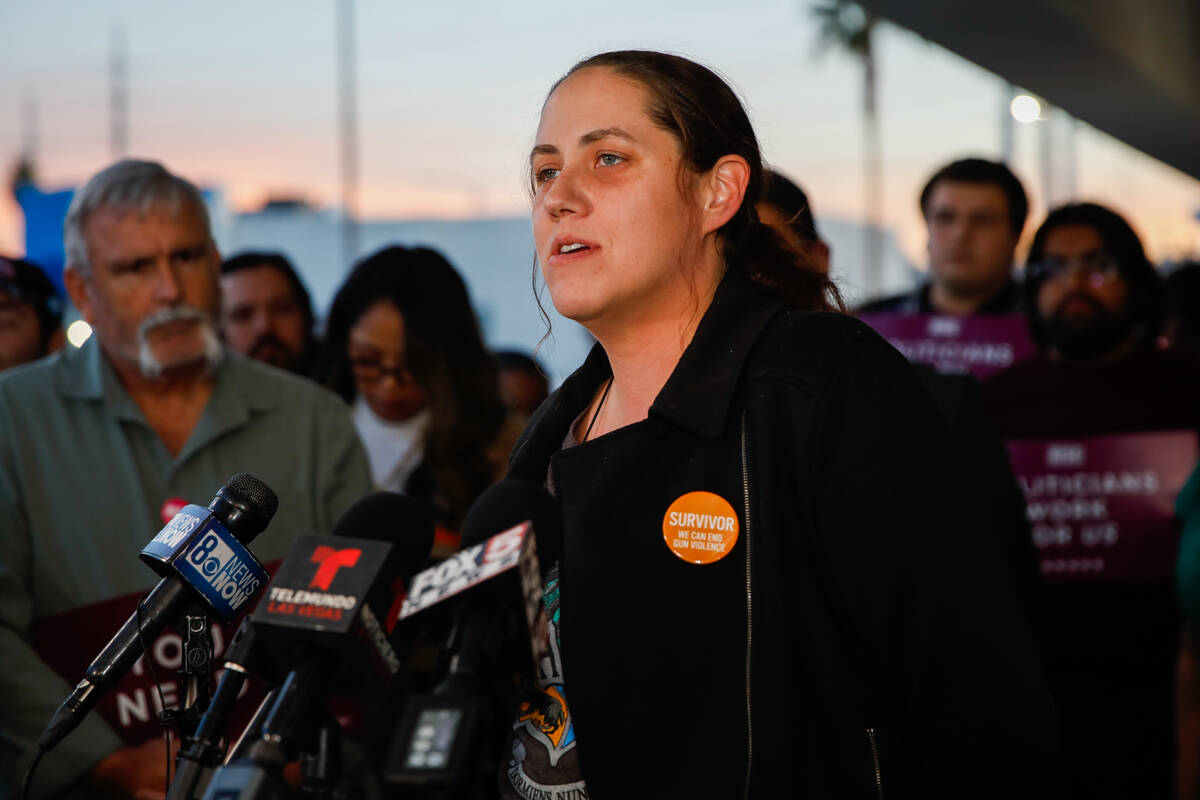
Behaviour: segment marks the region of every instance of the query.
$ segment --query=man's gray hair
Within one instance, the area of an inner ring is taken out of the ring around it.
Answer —
[[[206,230],[211,238],[211,224],[201,193],[192,183],[170,172],[157,162],[126,159],[112,164],[95,175],[80,189],[75,192],[65,218],[63,232],[66,266],[87,275],[91,272],[83,231],[89,217],[97,209],[104,208],[120,213],[136,212],[143,218],[155,209],[163,209],[172,214],[179,214],[188,203],[192,203],[201,215]]]

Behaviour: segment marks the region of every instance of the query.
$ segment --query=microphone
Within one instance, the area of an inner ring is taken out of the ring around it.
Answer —
[[[403,619],[455,602],[459,607],[444,652],[448,660],[445,679],[430,693],[412,698],[406,706],[382,774],[391,783],[425,786],[459,786],[471,778],[470,764],[482,765],[475,776],[482,781],[494,777],[493,761],[498,755],[505,728],[498,716],[506,711],[483,686],[490,669],[497,674],[502,652],[516,641],[527,640],[534,669],[547,654],[548,643],[536,634],[543,603],[545,574],[557,561],[561,549],[562,527],[560,507],[544,488],[531,482],[508,478],[485,491],[468,512],[463,528],[463,549],[450,559],[415,576],[400,615]]]
[[[537,531],[537,549],[539,562],[547,571],[561,556],[563,527],[560,507],[544,486],[528,480],[509,478],[489,487],[472,506],[464,521],[462,536],[462,549],[482,542],[496,533],[510,529],[525,522],[530,522]]]
[[[561,552],[562,529],[561,512],[556,502],[544,488],[535,483],[519,479],[505,479],[486,490],[470,508],[464,520],[461,549],[440,564],[430,567],[414,576],[398,616],[402,621],[436,608],[444,608],[452,597],[468,593],[472,598],[481,592],[513,600],[513,583],[531,599],[526,616],[528,624],[533,625],[541,606],[542,583]]]
[[[401,637],[393,637],[408,580],[426,563],[433,544],[434,525],[425,505],[398,493],[380,492],[359,499],[335,524],[332,536],[298,536],[251,618],[279,673],[291,671],[298,653],[307,654],[321,649],[341,653],[341,663],[354,679],[374,677],[389,683],[400,672],[401,660],[396,648],[404,649]]]
[[[37,743],[42,752],[52,748],[80,723],[103,692],[110,688],[124,675],[143,652],[143,641],[150,641],[183,613],[190,603],[199,600],[206,609],[227,622],[267,581],[267,572],[244,547],[265,529],[278,507],[276,494],[264,483],[246,472],[231,476],[206,509],[192,504],[180,511],[144,549],[140,557],[164,576],[90,665],[84,677],[54,715]]]
[[[360,686],[372,680],[390,684],[400,671],[407,639],[395,629],[406,581],[427,561],[434,539],[434,525],[424,505],[397,493],[381,492],[361,498],[342,515],[331,536],[299,536],[268,588],[266,596],[247,621],[256,640],[254,647],[274,675],[284,676],[244,758],[235,752],[228,763],[215,772],[205,791],[205,798],[234,798],[263,787],[282,788],[282,767],[296,755],[306,735],[313,732],[322,756],[306,760],[322,773],[311,778],[324,784],[336,782],[337,738],[341,732],[335,720],[321,717],[320,699],[330,679]],[[188,754],[198,762],[208,761],[222,711],[211,706],[200,726],[206,736]],[[173,787],[171,797],[188,797],[197,779],[197,767],[188,767],[186,790]],[[236,691],[219,685],[216,694],[231,703]],[[240,685],[240,678],[227,672],[221,681]]]

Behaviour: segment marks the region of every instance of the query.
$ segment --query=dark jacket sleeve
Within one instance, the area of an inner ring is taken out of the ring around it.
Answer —
[[[867,679],[873,688],[872,713],[878,725],[883,779],[920,797],[1030,797],[1051,794],[1057,755],[1057,724],[1030,630],[1020,610],[1002,552],[963,483],[950,433],[910,366],[892,348],[871,335],[849,346],[818,401],[814,456],[817,535],[864,656]]]

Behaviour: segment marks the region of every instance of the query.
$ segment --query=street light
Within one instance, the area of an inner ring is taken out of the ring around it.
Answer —
[[[1033,96],[1026,94],[1014,96],[1010,104],[1010,113],[1015,120],[1024,124],[1029,124],[1038,121],[1041,117],[1041,103]]]
[[[92,333],[92,328],[85,320],[76,320],[68,326],[66,333],[67,338],[70,344],[77,348],[82,347]]]

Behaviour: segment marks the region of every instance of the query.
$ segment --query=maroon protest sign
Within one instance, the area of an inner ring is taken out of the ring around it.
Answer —
[[[1049,441],[1014,441],[1008,443],[1014,470],[1026,498],[1027,512],[1045,581],[1055,583],[1086,581],[1161,580],[1172,576],[1178,544],[1178,527],[1173,513],[1174,501],[1197,462],[1197,435],[1192,430],[1113,435]]]
[[[960,317],[926,314],[868,313],[859,317],[886,339],[911,362],[926,364],[943,373],[970,374],[980,379],[1007,368],[1018,361],[1032,356],[1038,351],[1029,333],[1025,319],[1017,315],[987,315]]]

